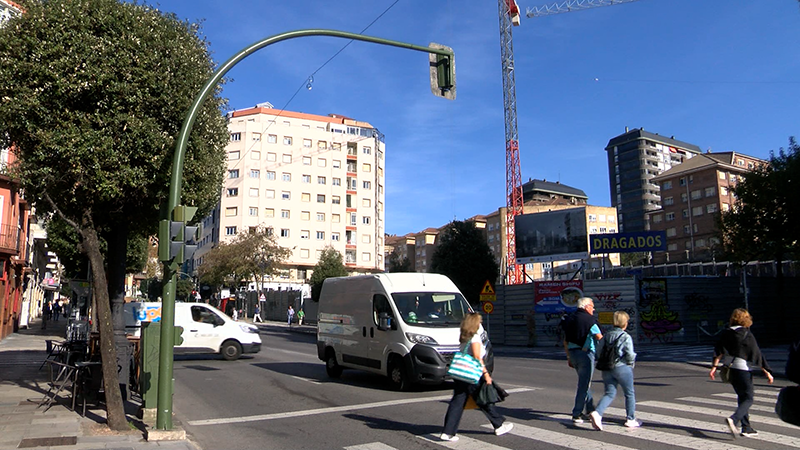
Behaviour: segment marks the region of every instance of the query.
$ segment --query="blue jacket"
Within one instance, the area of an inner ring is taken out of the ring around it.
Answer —
[[[636,359],[636,354],[634,350],[632,337],[626,332],[619,328],[615,327],[604,334],[601,344],[601,348],[609,343],[613,343],[616,350],[615,353],[617,356],[615,367],[623,365],[629,365],[633,367]],[[601,350],[598,350],[598,355]]]

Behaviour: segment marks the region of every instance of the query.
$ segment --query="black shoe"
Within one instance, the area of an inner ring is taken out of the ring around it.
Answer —
[[[574,424],[580,424],[590,420],[590,418],[588,414],[580,414],[582,415],[576,417],[572,417],[572,420]]]
[[[758,432],[752,428],[744,428],[743,430],[742,428],[741,436],[748,437],[754,437],[758,435]]]

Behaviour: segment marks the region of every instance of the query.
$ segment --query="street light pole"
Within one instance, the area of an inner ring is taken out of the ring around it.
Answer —
[[[336,30],[308,29],[288,32],[268,37],[245,48],[237,53],[217,69],[195,98],[184,120],[174,151],[168,202],[164,211],[167,216],[171,215],[174,209],[180,205],[184,159],[190,133],[203,102],[228,71],[244,58],[265,47],[281,41],[308,36],[329,36],[369,42],[424,52],[430,55],[431,88],[436,95],[451,99],[455,98],[455,74],[454,53],[449,49],[436,43],[427,47]],[[167,430],[172,429],[172,393],[175,298],[175,290],[177,279],[178,263],[174,261],[165,261],[164,268],[158,385],[156,429]],[[161,254],[169,254],[170,239],[159,238],[159,246],[166,246],[166,250],[159,249]],[[172,221],[173,217],[162,217],[162,220]]]

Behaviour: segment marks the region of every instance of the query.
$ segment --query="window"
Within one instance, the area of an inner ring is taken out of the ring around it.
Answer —
[[[347,172],[350,172],[355,173],[357,169],[356,162],[352,161],[348,161],[347,164]]]
[[[289,173],[284,172],[283,174],[282,172],[282,181],[286,182],[290,182],[291,180],[291,174]]]
[[[607,228],[605,227],[599,227],[599,232],[602,233],[607,233]]]
[[[688,225],[684,225],[683,227],[683,231],[684,235],[690,235],[691,233],[691,227]]]
[[[235,226],[229,226],[225,228],[225,231],[227,236],[236,235],[237,233],[237,227]]]
[[[324,222],[325,220],[325,213],[318,212],[317,214],[316,212],[316,220],[319,222]]]
[[[341,179],[336,177],[332,179],[332,185],[335,186],[340,186],[341,184]]]
[[[366,189],[371,189],[371,182],[369,181],[363,181],[362,184],[363,188]]]
[[[249,196],[252,197],[259,197],[259,189],[257,188],[249,188]]]
[[[308,211],[302,211],[301,214],[301,220],[306,221],[310,221],[310,212]]]
[[[689,216],[689,210],[687,209],[683,209],[682,212],[682,217],[684,218],[688,218]]]
[[[333,214],[332,213],[331,218],[332,223],[340,223],[340,215],[338,214]]]
[[[705,197],[712,197],[715,195],[715,191],[716,191],[715,187],[709,187],[705,188]]]
[[[292,137],[284,136],[283,139],[283,144],[286,145],[292,145],[293,141],[292,142]]]
[[[725,172],[719,171],[718,172],[718,176],[720,180],[724,180],[726,179],[726,175]]]
[[[305,156],[302,159],[303,166],[304,165],[309,165],[309,167],[312,163],[312,161],[311,157]]]
[[[734,174],[730,174],[730,182],[731,184],[735,184],[737,181],[737,176]]]
[[[667,249],[668,247],[668,251],[677,251],[677,244],[673,243],[672,244],[668,244]]]
[[[362,219],[362,223],[366,225],[368,225],[371,223],[371,219],[370,216],[363,216]]]
[[[238,196],[238,188],[228,188],[227,191],[227,196],[230,197],[234,197]]]
[[[691,191],[691,199],[693,200],[697,200],[701,198],[702,197],[702,193],[701,190],[693,190],[695,191]]]
[[[316,239],[319,240],[324,240],[325,238],[325,232],[323,231],[316,231]]]
[[[232,151],[228,153],[228,160],[239,160],[240,158],[240,152],[238,151]]]
[[[666,236],[669,237],[673,237],[677,235],[676,230],[673,226],[673,228],[667,228],[666,231]]]
[[[340,233],[336,232],[332,232],[331,235],[331,240],[334,241],[340,241]]]
[[[303,174],[302,177],[302,183],[311,183],[311,175]]]
[[[236,207],[227,207],[226,210],[226,217],[238,216],[238,208]]]
[[[371,172],[371,164],[365,163],[363,163],[362,166],[362,171],[365,172]]]
[[[228,170],[229,174],[229,177],[230,179],[234,179],[239,178],[239,169]]]
[[[277,141],[277,135],[271,134],[269,134],[268,137],[268,143],[276,143]]]
[[[300,235],[300,239],[308,239],[310,238],[310,234],[309,230],[301,230]]]
[[[265,217],[268,218],[274,218],[274,209],[272,208],[265,208]]]
[[[727,187],[723,186],[721,186],[720,189],[720,195],[723,196],[727,196],[729,195],[729,191]]]
[[[367,252],[362,252],[362,261],[367,262],[371,260],[371,254]]]
[[[282,209],[281,212],[281,218],[285,219],[289,219],[290,217],[290,210]]]
[[[698,239],[695,244],[697,245],[695,246],[701,248],[706,247],[706,243],[705,239]]]
[[[332,160],[332,167],[336,169],[342,168],[341,167],[341,161],[339,160]]]
[[[235,142],[240,141],[241,141],[241,132],[230,133],[230,140]]]
[[[362,198],[362,206],[365,207],[371,207],[371,199],[364,198],[363,200]]]
[[[331,149],[335,151],[341,151],[341,143],[331,143]]]
[[[306,148],[311,148],[312,146],[312,140],[310,139],[303,139],[303,147]]]
[[[292,162],[292,155],[290,154],[283,154],[282,157],[282,162],[284,163],[291,164]]]
[[[256,169],[251,169],[250,172],[250,177],[253,178],[259,178],[260,176],[260,170]]]
[[[266,179],[269,180],[276,180],[276,172],[274,171],[267,171],[266,174]]]
[[[688,201],[688,197],[686,193],[681,193],[680,198],[681,196],[681,201],[682,203],[686,203]]]
[[[598,217],[599,222],[606,222],[606,215],[604,214],[600,214]]]
[[[363,147],[362,149],[362,153],[365,155],[370,155],[371,153],[371,147]]]
[[[661,223],[663,218],[661,214],[657,214],[652,216],[653,223]]]
[[[308,259],[309,257],[309,249],[301,249],[300,252],[300,257],[304,259]]]
[[[285,200],[290,200],[291,196],[290,192],[288,191],[282,191],[281,196],[282,199]]]
[[[310,193],[302,193],[301,196],[301,201],[304,202],[310,202]]]
[[[325,195],[323,194],[318,194],[316,198],[317,203],[325,203]]]
[[[712,204],[708,204],[706,207],[706,212],[710,214],[713,213],[717,212],[717,204],[713,203]]]
[[[362,234],[362,243],[366,243],[367,244],[371,243],[371,235],[367,234]]]
[[[326,183],[326,177],[322,176],[318,176],[317,180],[318,184],[323,185],[327,184]]]
[[[687,181],[686,177],[681,177],[679,180],[679,185],[682,186],[686,186]]]
[[[685,248],[687,249],[691,249],[693,245],[692,244],[691,240],[687,240],[686,242],[685,240]]]
[[[269,189],[265,191],[265,197],[268,199],[274,199],[275,197],[275,190],[274,190]]]
[[[340,198],[340,196],[331,196],[332,204],[339,204],[341,203]]]
[[[286,229],[284,228],[280,230],[280,237],[284,238],[288,238],[290,236],[289,229]]]
[[[699,216],[703,214],[703,208],[702,206],[692,207],[692,215],[695,216]]]
[[[672,182],[671,180],[669,181],[664,181],[662,184],[662,189],[664,190],[668,190],[672,188]]]
[[[325,141],[318,141],[318,149],[321,150],[326,150],[327,148],[327,142]]]
[[[349,213],[350,219],[350,224],[354,226],[357,225],[357,218],[356,213]]]
[[[669,206],[674,204],[674,198],[672,197],[668,197],[664,198],[664,204],[665,206]]]
[[[666,221],[671,221],[675,220],[675,213],[673,212],[667,212],[665,216]]]
[[[260,151],[252,151],[250,152],[251,156],[251,159],[254,160],[260,160],[260,155],[261,155]]]
[[[730,210],[730,205],[727,203],[722,203],[722,211],[725,212]]]
[[[249,207],[249,216],[258,216],[258,208],[256,207]]]
[[[318,158],[318,167],[326,167],[327,165],[327,160],[324,158]]]
[[[265,159],[269,162],[276,162],[277,160],[277,154],[272,152],[268,152],[270,153],[267,153],[267,158]]]

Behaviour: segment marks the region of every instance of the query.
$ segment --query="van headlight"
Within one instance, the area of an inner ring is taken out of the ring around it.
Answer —
[[[240,324],[239,326],[242,331],[246,333],[250,333],[257,334],[259,333],[259,328],[244,324]]]
[[[438,345],[438,343],[430,336],[412,333],[406,333],[406,336],[409,341],[415,343],[431,345]]]

